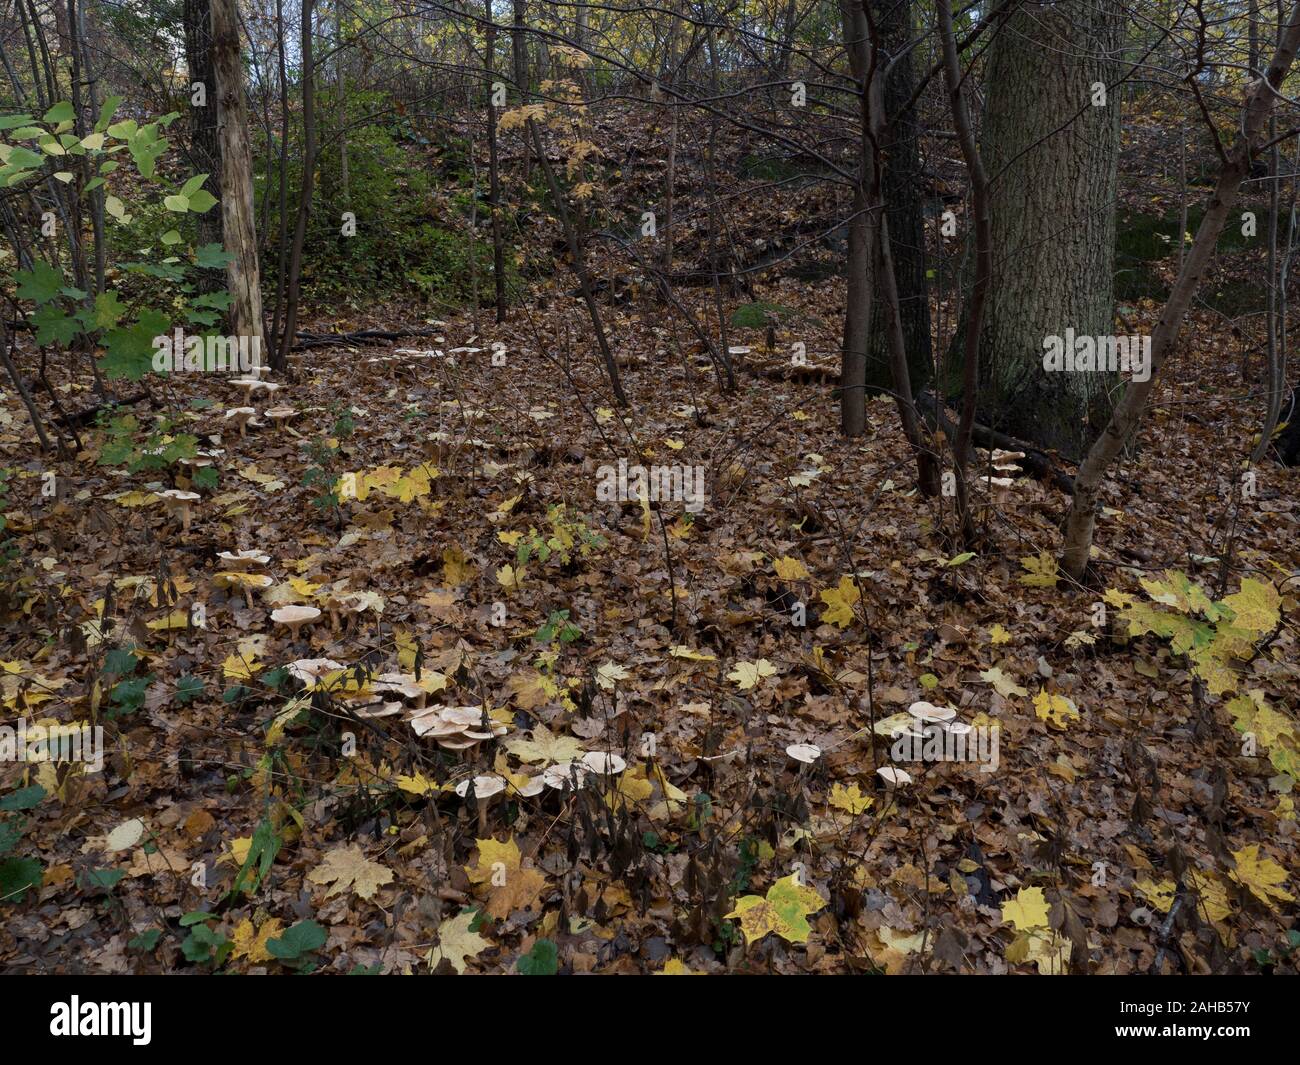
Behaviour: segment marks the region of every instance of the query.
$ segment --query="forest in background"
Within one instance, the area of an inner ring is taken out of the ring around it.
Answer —
[[[657,4],[0,0],[0,966],[12,972],[655,973],[1268,973],[1296,971],[1297,598],[1300,411],[1288,357],[1300,170],[1299,3],[1092,0],[717,0]]]

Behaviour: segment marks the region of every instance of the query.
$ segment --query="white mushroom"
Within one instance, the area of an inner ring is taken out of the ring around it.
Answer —
[[[295,605],[289,605],[276,609],[271,616],[273,622],[289,627],[292,636],[296,638],[299,630],[303,625],[316,620],[321,616],[321,611],[315,607]]]
[[[543,781],[546,786],[559,790],[571,789],[576,786],[580,786],[587,776],[591,775],[592,771],[588,765],[581,761],[572,761],[567,763],[554,764],[546,767],[541,775]]]
[[[487,807],[489,799],[505,790],[506,782],[502,777],[494,775],[479,775],[461,782],[455,789],[458,796],[466,799],[472,782],[478,813],[478,830],[481,838],[487,837]]]
[[[957,716],[957,711],[949,707],[940,707],[925,701],[919,701],[912,704],[909,708],[909,714],[923,722],[948,722]]]
[[[818,746],[806,743],[792,744],[785,749],[788,756],[796,761],[807,764],[811,764],[821,757],[822,751]]]
[[[201,498],[198,493],[171,489],[159,493],[168,511],[173,514],[179,513],[183,532],[188,532],[190,527],[192,514],[192,505]]]
[[[316,683],[321,677],[331,673],[340,671],[345,668],[342,664],[327,658],[318,658],[314,659],[301,659],[290,663],[287,669],[290,675],[299,681],[310,687]]]
[[[217,556],[228,570],[237,571],[263,570],[270,563],[270,556],[255,549],[233,551],[219,551]]]
[[[896,786],[911,783],[913,778],[906,771],[890,766],[884,766],[877,769],[877,773],[888,782]]]
[[[612,776],[623,772],[626,767],[626,762],[622,757],[611,752],[593,751],[584,755],[582,761],[591,771],[603,776]]]
[[[224,419],[238,428],[241,436],[245,435],[246,427],[256,414],[255,407],[236,407],[225,410]]]

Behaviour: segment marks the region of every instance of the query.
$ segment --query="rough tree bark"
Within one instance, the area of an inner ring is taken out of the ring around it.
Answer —
[[[235,0],[211,0],[212,66],[217,89],[220,162],[220,192],[224,246],[231,259],[227,267],[227,286],[231,297],[230,324],[233,335],[255,339],[259,352],[263,339],[263,321],[254,209],[251,148],[240,55],[239,23]]]
[[[1272,108],[1300,45],[1300,1],[1293,7],[1265,77],[1248,83],[1239,136],[1222,164],[1218,180],[1197,234],[1152,336],[1151,373],[1147,381],[1130,383],[1104,430],[1092,446],[1075,479],[1075,492],[1067,518],[1061,568],[1077,581],[1083,579],[1089,560],[1103,477],[1135,429],[1162,365],[1174,349],[1186,311],[1211,259],[1219,237],[1236,202],[1253,157],[1262,144]]]
[[[1115,87],[1124,18],[1119,0],[1060,0],[1026,3],[1015,9],[998,29],[989,48],[986,105],[981,151],[990,177],[994,274],[979,338],[981,408],[993,428],[1077,455],[1104,423],[1112,375],[1098,372],[1050,373],[1043,370],[1044,339],[1072,328],[1077,336],[1105,336],[1113,333],[1113,272],[1120,103]],[[964,325],[953,344],[953,364],[960,364]],[[1096,83],[1106,85],[1105,104],[1093,105]]]

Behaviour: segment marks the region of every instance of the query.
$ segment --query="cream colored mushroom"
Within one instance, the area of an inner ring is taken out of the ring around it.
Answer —
[[[622,773],[626,767],[626,762],[622,757],[611,752],[588,752],[581,761],[592,771],[603,776],[610,776]]]
[[[316,620],[321,616],[321,611],[315,607],[295,605],[289,605],[273,610],[271,617],[273,622],[289,627],[292,636],[296,639],[300,628],[304,625]]]
[[[268,575],[262,574],[254,574],[240,571],[218,573],[214,575],[214,582],[218,587],[227,588],[237,587],[242,590],[247,604],[250,610],[253,606],[252,595],[254,589],[261,590],[269,587],[274,583],[272,578]]]
[[[957,716],[957,711],[949,707],[940,707],[925,701],[919,701],[912,704],[909,708],[909,714],[921,721],[929,723],[936,723],[949,721]]]
[[[821,757],[822,752],[820,748],[813,744],[801,743],[787,746],[786,754],[794,760],[806,764],[811,764]]]
[[[225,411],[224,418],[238,428],[241,436],[245,435],[246,427],[256,414],[255,407],[235,407]]]
[[[890,766],[885,766],[877,769],[877,773],[886,781],[896,786],[912,783],[912,777],[906,771]]]
[[[592,772],[589,766],[580,760],[546,766],[541,775],[545,785],[554,789],[561,790],[571,789],[580,785]]]
[[[228,570],[245,572],[264,569],[270,563],[270,556],[255,549],[246,549],[233,552],[227,551],[218,552],[217,556]]]
[[[343,670],[345,668],[342,664],[327,658],[301,659],[290,663],[287,669],[291,676],[309,687],[314,686],[322,676]]]
[[[193,504],[201,498],[199,493],[170,489],[159,493],[169,513],[174,515],[179,513],[183,532],[188,532],[191,524]]]
[[[506,782],[502,777],[494,775],[479,775],[461,782],[455,789],[458,796],[466,799],[472,783],[478,814],[478,827],[480,838],[486,838],[488,829],[486,813],[489,799],[505,790]]]
[[[270,421],[278,426],[287,425],[288,422],[297,417],[298,413],[295,408],[286,406],[277,406],[269,408],[263,412],[263,416]]]

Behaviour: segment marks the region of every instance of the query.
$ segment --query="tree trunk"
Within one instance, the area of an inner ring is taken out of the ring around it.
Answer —
[[[496,29],[492,9],[492,0],[484,0],[486,22],[485,63],[489,157],[490,202],[495,306],[496,322],[505,322],[506,308],[504,252],[500,210],[501,187],[500,182],[497,137],[497,118],[496,107],[492,100],[492,86],[494,78],[494,55],[496,43]]]
[[[1186,311],[1211,259],[1230,212],[1234,206],[1256,150],[1262,142],[1272,108],[1300,45],[1300,2],[1295,3],[1265,78],[1248,83],[1238,141],[1226,158],[1198,232],[1152,336],[1150,375],[1146,381],[1130,383],[1102,434],[1096,440],[1076,475],[1074,496],[1067,517],[1061,569],[1077,581],[1083,578],[1089,560],[1103,477],[1138,424],[1160,368],[1175,346]]]
[[[994,275],[979,339],[981,403],[993,428],[1077,455],[1105,423],[1107,395],[1116,378],[1104,372],[1045,372],[1043,362],[1045,337],[1107,336],[1113,333],[1113,272],[1120,102],[1114,87],[1124,18],[1117,0],[1061,0],[1052,4],[1028,3],[1016,9],[996,32],[988,54],[986,114],[981,149],[990,178]],[[1106,85],[1105,104],[1093,105],[1095,84]],[[962,326],[954,346],[954,362],[961,363]]]
[[[316,158],[316,128],[314,83],[315,67],[313,48],[313,0],[302,0],[301,44],[304,141],[301,185],[287,277],[284,327],[280,336],[274,365],[278,370],[286,365],[296,331],[300,299],[302,267],[307,228],[314,189]]]
[[[883,55],[893,65],[885,82],[884,106],[891,123],[886,128],[882,146],[886,161],[882,181],[898,287],[901,321],[907,344],[909,374],[914,391],[924,388],[933,372],[931,328],[922,190],[924,182],[918,147],[918,122],[914,107],[907,107],[915,88],[910,41],[915,37],[909,0],[869,0]],[[876,330],[867,349],[864,382],[867,392],[880,392],[891,388],[890,356],[883,332]],[[884,313],[878,305],[876,314]]]
[[[186,60],[189,74],[191,96],[195,82],[203,86],[203,106],[190,105],[190,158],[196,173],[206,173],[210,176],[204,187],[220,200],[222,180],[218,131],[218,91],[214,80],[212,60],[212,18],[209,0],[184,0],[183,15]],[[196,216],[198,242],[200,246],[223,243],[223,209],[219,202],[216,207]],[[198,281],[199,292],[212,292],[222,287],[216,271],[201,271]]]
[[[211,53],[219,106],[218,123],[220,162],[220,191],[224,245],[231,258],[227,268],[227,286],[231,297],[230,324],[233,335],[251,338],[260,353],[263,336],[262,308],[255,225],[251,151],[240,54],[239,26],[235,0],[211,0]]]

